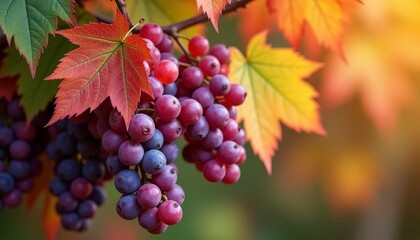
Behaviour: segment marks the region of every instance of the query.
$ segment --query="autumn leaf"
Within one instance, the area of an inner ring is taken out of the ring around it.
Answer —
[[[273,21],[268,21],[262,22],[261,19],[267,19],[270,12],[274,17],[276,25],[290,44],[297,50],[305,38],[308,30],[312,32],[308,34],[313,34],[319,45],[323,46],[332,50],[339,54],[342,59],[345,59],[342,47],[342,43],[344,34],[348,20],[348,10],[361,1],[355,0],[266,0],[266,11],[250,9],[243,12],[240,16],[240,24],[247,27],[244,31],[247,37],[258,32],[263,28],[267,28],[273,25]],[[250,25],[249,27],[244,23],[248,23],[253,19],[262,23],[259,25]],[[258,5],[262,6],[261,1]]]
[[[143,61],[152,59],[145,41],[137,34],[129,34],[129,24],[127,20],[118,10],[113,24],[93,23],[77,28],[59,31],[57,33],[67,38],[73,43],[80,47],[68,53],[61,61],[54,72],[45,79],[64,79],[60,85],[56,97],[55,111],[49,125],[68,116],[79,115],[88,109],[93,110],[99,106],[106,98],[110,97],[112,105],[120,111],[125,121],[127,126],[138,104],[142,90],[152,96],[151,88],[148,83],[147,76],[144,68]]]
[[[271,159],[277,146],[277,140],[281,138],[281,130],[278,121],[297,131],[314,132],[323,135],[325,131],[321,124],[317,105],[313,98],[317,97],[317,92],[307,83],[301,79],[310,75],[320,67],[319,63],[306,60],[290,49],[278,48],[272,48],[265,43],[267,32],[262,32],[254,37],[248,44],[246,58],[242,55],[238,49],[231,48],[232,58],[229,77],[233,82],[242,84],[246,89],[248,94],[245,103],[239,108],[238,121],[243,121],[247,137],[254,151],[264,163],[268,172],[271,173]]]
[[[41,174],[35,178],[34,184],[34,188],[28,193],[26,205],[27,211],[31,212],[33,209],[37,200],[43,196],[43,204],[42,223],[44,230],[45,235],[45,239],[50,240],[56,239],[56,235],[60,226],[60,217],[56,211],[56,204],[57,198],[55,197],[49,192],[48,187],[50,182],[54,176],[54,166],[53,161],[49,159],[46,155],[40,155],[39,158],[42,163],[43,170]]]
[[[218,32],[218,19],[221,15],[222,12],[224,8],[227,3],[231,4],[231,0],[196,0],[197,2],[197,6],[199,9],[202,8],[204,13],[206,13],[208,17],[211,21],[216,31]]]
[[[74,20],[73,13],[73,0],[42,0],[44,1],[34,0],[19,1],[11,0],[2,0],[0,3],[0,26],[7,37],[9,44],[13,38],[17,48],[27,61],[29,65],[32,76],[36,75],[35,74],[40,56],[47,44],[48,34],[54,31],[57,26],[57,17],[67,22],[71,22]]]
[[[45,77],[52,73],[58,63],[59,59],[63,57],[65,53],[74,48],[65,38],[58,36],[55,37],[51,36],[49,40],[49,44],[40,59],[39,66],[41,70],[36,73],[33,78],[25,61],[14,47],[7,48],[6,51],[7,55],[4,61],[4,66],[0,68],[0,73],[4,76],[13,77],[18,76],[17,78],[18,92],[21,97],[20,101],[25,112],[27,120],[29,121],[37,115],[40,111],[44,110],[53,99],[57,91],[59,83],[58,81],[44,81]]]

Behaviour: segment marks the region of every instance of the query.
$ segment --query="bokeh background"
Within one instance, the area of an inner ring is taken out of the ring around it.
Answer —
[[[107,184],[108,200],[95,217],[92,228],[84,233],[70,233],[60,230],[57,239],[79,239],[130,240],[134,239],[231,240],[273,240],[330,239],[369,240],[420,239],[420,105],[420,0],[367,0],[362,4],[354,4],[349,10],[349,23],[343,43],[348,63],[344,63],[336,54],[315,48],[312,44],[303,46],[300,51],[305,56],[325,63],[324,67],[307,80],[321,93],[317,100],[321,106],[322,122],[329,135],[325,137],[298,133],[283,127],[283,138],[273,159],[273,174],[268,176],[263,165],[247,144],[248,158],[242,169],[242,176],[237,184],[229,186],[207,182],[195,168],[179,159],[179,183],[186,191],[186,200],[183,206],[184,216],[182,221],[159,236],[151,235],[139,227],[136,220],[128,221],[120,219],[114,210],[118,195],[111,182]],[[41,220],[42,201],[38,201],[34,211],[28,213],[24,207],[4,210],[0,215],[0,239],[43,239]],[[239,15],[225,16],[219,20],[220,33],[216,34],[211,25],[206,25],[209,38],[212,44],[221,42],[245,49],[247,39],[244,35],[240,17],[253,8],[261,7],[264,1],[256,1]],[[269,39],[273,46],[289,47],[273,26]]]

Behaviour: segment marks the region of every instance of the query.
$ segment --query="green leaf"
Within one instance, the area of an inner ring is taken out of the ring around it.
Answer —
[[[33,79],[24,59],[22,58],[14,47],[9,47],[6,52],[7,56],[4,61],[4,65],[0,71],[4,76],[12,76],[20,74],[18,81],[18,91],[21,96],[21,102],[25,111],[26,115],[29,120],[36,116],[41,111],[46,108],[48,104],[54,97],[57,91],[60,81],[45,81],[44,79],[53,72],[59,61],[65,54],[75,47],[64,38],[59,36],[54,37],[50,36],[50,42],[39,62],[39,69]]]
[[[34,77],[40,56],[43,50],[48,43],[48,34],[56,29],[58,17],[67,22],[72,22],[72,14],[73,0],[0,0],[0,26],[7,37],[9,45],[13,37],[16,46],[21,54],[25,58],[29,65],[32,77],[33,75]]]

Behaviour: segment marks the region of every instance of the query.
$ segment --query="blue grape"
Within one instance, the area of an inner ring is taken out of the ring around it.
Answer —
[[[87,199],[80,203],[77,211],[80,217],[85,218],[93,218],[97,210],[97,204],[92,200]]]
[[[74,212],[70,213],[68,213],[61,215],[61,223],[64,228],[68,230],[77,230],[81,228],[82,226],[82,221],[78,214]]]
[[[105,168],[103,164],[95,160],[89,160],[86,162],[87,163],[83,165],[82,170],[83,177],[90,181],[94,183],[101,181],[104,178],[105,174]]]
[[[69,187],[67,183],[63,181],[58,177],[56,177],[50,182],[49,187],[50,191],[53,195],[58,196],[59,196],[65,192],[69,190]]]
[[[21,179],[29,176],[30,172],[30,166],[29,162],[25,161],[13,160],[9,162],[9,164],[8,169],[11,175],[17,179]]]
[[[118,201],[116,205],[116,208],[118,215],[124,219],[129,220],[136,218],[140,213],[140,207],[138,203],[137,204],[137,199],[135,195],[123,195]]]
[[[147,151],[144,156],[143,160],[141,163],[141,165],[145,172],[151,174],[156,174],[162,171],[163,171],[163,169],[166,164],[166,157],[161,151],[154,149],[151,150]]]
[[[56,171],[58,176],[63,180],[66,181],[70,181],[74,179],[79,175],[80,171],[80,166],[78,162],[74,159],[73,158],[69,158],[62,161],[59,164]]]
[[[14,188],[15,184],[15,183],[14,179],[10,173],[5,172],[1,172],[0,175],[0,194],[8,193],[9,192]]]
[[[161,131],[157,129],[155,129],[155,131],[152,137],[147,141],[143,143],[142,142],[143,147],[147,150],[154,149],[159,149],[162,147],[164,140],[164,139],[163,135]]]
[[[140,177],[136,171],[129,169],[123,169],[125,170],[121,170],[115,177],[114,180],[114,184],[116,188],[120,193],[125,194],[129,194],[134,192],[137,191],[140,186],[141,182],[140,181]]]

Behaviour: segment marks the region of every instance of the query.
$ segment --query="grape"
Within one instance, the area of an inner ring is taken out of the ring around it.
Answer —
[[[161,190],[165,191],[170,189],[173,187],[177,180],[177,173],[175,169],[171,166],[170,165],[166,165],[163,169],[163,171],[157,174],[152,175],[152,183],[156,184]]]
[[[206,119],[207,118],[201,117],[200,118],[194,125],[189,126],[186,132],[186,135],[193,140],[200,140],[204,139],[207,135],[209,131],[209,125]]]
[[[25,178],[27,179],[23,179],[17,182],[17,188],[22,192],[30,192],[28,191],[32,190],[33,186],[34,186],[34,182],[33,178]]]
[[[96,203],[93,201],[88,199],[86,200],[85,200],[79,204],[77,211],[80,217],[85,219],[88,218],[93,218],[96,212],[98,207]]]
[[[35,128],[32,124],[28,124],[24,121],[19,121],[14,123],[13,123],[12,127],[13,131],[18,139],[26,141],[33,141],[35,137],[37,132]]]
[[[26,159],[30,156],[31,152],[31,147],[26,141],[20,140],[16,140],[12,142],[9,147],[9,151],[12,158],[22,160]]]
[[[65,229],[70,230],[77,230],[82,227],[82,221],[78,214],[73,212],[69,213],[68,213],[61,215],[61,224]]]
[[[9,207],[17,207],[22,201],[22,194],[19,190],[15,188],[16,189],[14,189],[8,193],[3,197],[4,204]]]
[[[155,103],[155,110],[157,117],[163,121],[170,121],[176,118],[180,113],[181,109],[181,105],[177,98],[171,95],[162,95],[164,96],[158,98]]]
[[[169,143],[167,142],[172,142],[179,138],[181,134],[183,129],[181,123],[176,119],[174,119],[169,122],[158,122],[157,128],[160,130],[164,138],[164,142]]]
[[[182,72],[180,84],[185,88],[188,89],[195,89],[200,86],[203,83],[204,77],[202,72],[198,67],[194,66],[190,66],[192,67],[188,67]]]
[[[199,146],[193,145],[194,146],[192,149],[192,155],[195,162],[199,162],[204,163],[208,161],[213,158],[213,152],[209,150],[203,149],[203,148]]]
[[[60,178],[56,177],[50,182],[49,187],[50,191],[53,195],[58,196],[59,196],[65,192],[69,190],[68,184],[61,180]]]
[[[236,164],[239,165],[243,164],[246,160],[246,151],[244,147],[240,145],[239,144],[240,155],[239,159]]]
[[[199,65],[198,65],[201,70],[202,71],[204,76],[209,77],[215,76],[215,75],[219,73],[221,67],[219,62],[217,58],[213,56],[209,55],[207,55],[200,60]]]
[[[166,34],[163,34],[162,40],[160,42],[156,47],[163,53],[168,53],[172,51],[173,47],[173,42],[170,36]]]
[[[231,87],[230,91],[225,95],[225,99],[228,104],[235,106],[241,105],[245,100],[247,94],[246,91],[241,85],[237,84],[232,84]]]
[[[57,168],[56,173],[63,181],[71,181],[77,177],[79,175],[80,171],[80,166],[78,162],[74,159],[72,158],[68,158],[70,159],[66,159],[60,162]]]
[[[227,184],[231,184],[235,183],[239,180],[241,173],[239,166],[236,164],[229,164],[231,165],[226,165],[226,174],[224,178],[222,180],[223,183]]]
[[[174,186],[166,192],[166,197],[167,195],[168,200],[173,200],[180,204],[180,205],[184,202],[185,198],[185,194],[183,189],[182,188],[182,187],[177,184],[174,184]]]
[[[209,150],[218,148],[222,143],[223,141],[223,134],[221,130],[217,128],[215,129],[210,129],[206,137],[201,142],[201,146],[204,148]]]
[[[62,132],[57,136],[56,140],[56,144],[57,148],[62,155],[68,156],[72,155],[76,150],[76,144],[75,142],[68,132]]]
[[[70,190],[73,196],[78,199],[86,199],[92,193],[93,187],[91,183],[87,180],[84,178],[77,178],[71,182]]]
[[[215,99],[213,95],[208,87],[199,87],[193,92],[191,97],[199,102],[202,106],[203,110],[207,109],[208,107],[214,103]]]
[[[124,135],[117,133],[114,131],[110,129],[109,129],[103,134],[102,139],[102,147],[109,153],[113,154],[117,153],[120,146],[126,139],[126,138]],[[131,128],[131,124],[130,122],[130,126]],[[132,138],[134,139],[133,135]]]
[[[146,150],[155,149],[159,149],[162,147],[164,140],[164,138],[162,132],[158,129],[156,129],[151,139],[150,139],[142,144]]]
[[[147,115],[142,113],[138,113],[133,116],[131,120],[129,125],[128,132],[132,140],[139,142],[144,142],[148,140],[153,136],[155,129],[155,125],[153,119]]]
[[[163,94],[167,94],[175,96],[177,93],[177,87],[176,83],[170,83],[172,84],[168,84],[164,86],[164,90]]]
[[[117,133],[125,133],[126,131],[126,126],[123,118],[120,112],[115,108],[111,111],[111,112],[109,116],[109,124],[112,129],[113,130]]]
[[[13,177],[17,179],[21,179],[29,176],[30,172],[30,165],[27,161],[13,160],[9,162],[8,170]]]
[[[210,50],[209,54],[216,57],[219,60],[220,64],[226,64],[230,62],[230,54],[229,50],[227,46],[223,44],[217,44],[213,46],[212,46]]]
[[[149,229],[153,229],[159,226],[160,222],[161,223],[158,216],[158,208],[156,207],[152,207],[154,208],[149,208],[142,211],[140,215],[138,217],[138,221],[140,225],[141,226],[146,229],[149,230]]]
[[[158,80],[164,84],[168,84],[172,83],[178,78],[179,72],[177,65],[173,62],[169,60],[161,60],[155,67],[154,71],[154,75]]]
[[[165,155],[166,159],[166,163],[169,164],[175,161],[178,155],[179,150],[178,146],[174,143],[173,142],[171,143],[167,143],[163,145],[160,149],[161,152]]]
[[[128,169],[125,169],[118,172],[114,179],[114,184],[116,188],[120,193],[125,194],[130,194],[136,191],[137,191],[140,186],[140,177],[136,171]]]
[[[0,172],[0,194],[2,194],[10,192],[14,187],[15,183],[14,179],[11,174],[10,174],[6,172]]]
[[[213,129],[220,128],[224,127],[228,122],[230,118],[229,117],[229,113],[228,111],[223,105],[215,103],[215,104],[210,105],[207,109],[205,113],[205,117],[208,122],[209,126]]]
[[[144,151],[143,146],[139,143],[135,142],[131,140],[125,140],[120,146],[118,150],[118,157],[120,161],[124,164],[128,166],[134,166],[138,164],[142,161],[144,155]]]
[[[236,137],[232,140],[234,141],[240,145],[244,145],[246,141],[245,131],[242,129],[240,129],[236,135]]]
[[[203,114],[203,109],[200,103],[197,101],[193,99],[185,99],[181,104],[181,111],[179,117],[179,119],[183,125],[191,125],[196,123],[200,118]]]
[[[151,183],[147,183],[147,184],[142,185],[139,189],[137,193],[137,201],[142,208],[145,209],[156,207],[160,202],[162,197],[162,194],[160,188],[156,185]]]
[[[88,198],[94,201],[98,207],[102,205],[105,201],[107,197],[106,193],[104,188],[100,186],[94,186],[91,196]]]
[[[154,45],[157,45],[162,41],[163,37],[163,33],[162,28],[158,25],[154,23],[146,23],[141,29],[139,33],[140,36],[144,38],[146,38],[153,42]]]
[[[116,208],[118,215],[124,219],[129,220],[136,218],[140,213],[140,207],[137,202],[137,199],[135,195],[132,195],[128,194],[130,195],[125,195],[120,198],[117,203]]]
[[[118,155],[109,155],[106,161],[106,166],[108,171],[113,174],[115,175],[116,174],[122,170],[125,169],[129,168],[121,162],[118,157]]]
[[[226,173],[226,170],[222,164],[215,160],[210,160],[204,164],[203,169],[203,174],[206,179],[210,182],[216,182],[221,181],[224,177]]]
[[[203,36],[193,36],[188,43],[188,49],[190,53],[193,57],[197,57],[202,56],[207,53],[207,52],[209,49],[209,41]]]
[[[89,160],[83,165],[82,169],[82,173],[83,177],[93,183],[95,183],[99,182],[104,178],[105,174],[105,166],[101,163],[95,160]]]
[[[161,223],[156,227],[156,228],[148,230],[149,233],[155,234],[159,234],[163,233],[167,230],[168,226],[167,224]]]
[[[68,213],[72,212],[76,210],[78,206],[78,201],[70,192],[66,192],[60,195],[57,203],[57,207],[58,211],[60,214],[64,213]]]
[[[14,120],[19,120],[25,118],[25,113],[22,107],[20,106],[19,99],[15,98],[8,104],[7,109],[7,114]]]
[[[172,54],[167,52],[163,53],[161,55],[161,60],[169,60],[173,62],[179,67],[179,62],[177,58]]]
[[[161,82],[157,79],[154,77],[148,77],[148,81],[153,93],[153,99],[157,99],[161,97],[163,95],[164,89],[164,88]]]
[[[164,223],[168,225],[173,225],[178,223],[181,219],[183,214],[181,206],[175,201],[171,200],[166,200],[168,201],[165,201],[159,206],[158,211],[158,215],[160,220]]]
[[[151,174],[156,174],[163,171],[164,167],[166,164],[166,159],[164,154],[160,151],[155,149],[151,149],[145,153],[143,160],[141,163],[141,165],[145,172]]]
[[[219,148],[218,147],[217,155],[217,159],[225,164],[231,164],[236,163],[239,159],[240,155],[240,151],[239,147],[236,142],[230,141],[229,140],[224,142],[223,142]]]
[[[9,145],[13,140],[13,133],[11,129],[5,127],[1,127],[0,130],[0,147],[5,147]]]
[[[229,80],[226,76],[219,74],[217,74],[210,79],[209,84],[209,88],[214,95],[217,96],[223,96],[227,94],[230,91],[231,87]]]

